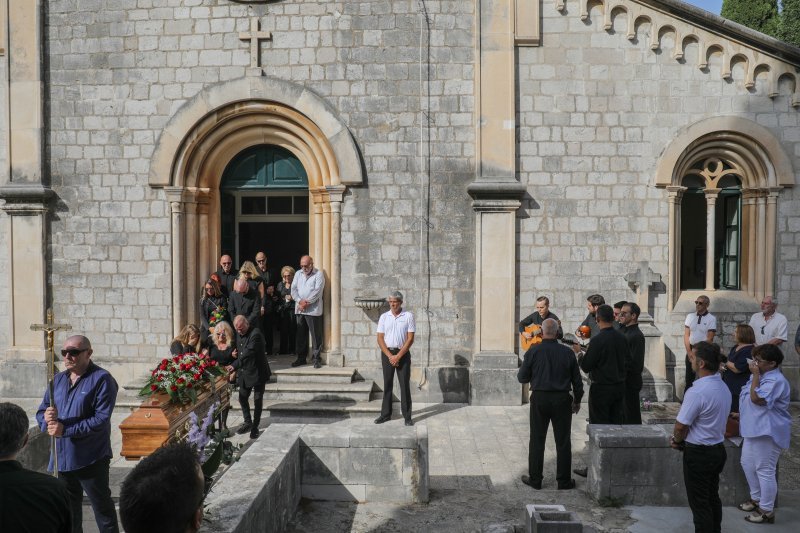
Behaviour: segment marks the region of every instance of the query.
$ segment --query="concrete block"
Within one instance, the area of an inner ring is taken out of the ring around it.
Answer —
[[[537,512],[564,512],[566,508],[562,505],[551,505],[527,504],[523,511],[523,522],[525,529],[525,533],[533,533],[533,515]]]
[[[352,426],[350,434],[350,446],[353,448],[397,448],[412,449],[416,447],[417,443],[417,433],[415,427],[384,425],[377,428],[367,425]]]
[[[336,424],[318,425],[314,424],[305,426],[300,434],[300,438],[304,446],[311,447],[322,447],[345,448],[350,446],[351,427],[348,425],[343,426]]]
[[[535,511],[533,514],[533,525],[532,529],[533,533],[582,533],[583,529],[583,525],[575,513],[566,511]]]
[[[413,496],[414,490],[412,486],[400,485],[366,485],[366,502],[407,502],[414,501]]]
[[[303,484],[339,484],[339,449],[319,447],[311,448],[300,446],[301,476],[301,480]]]

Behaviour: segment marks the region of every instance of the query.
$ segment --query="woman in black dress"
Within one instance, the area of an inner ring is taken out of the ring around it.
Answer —
[[[755,336],[752,327],[746,324],[738,324],[735,329],[733,334],[736,345],[731,349],[726,362],[722,365],[722,379],[727,385],[732,395],[731,412],[735,413],[739,413],[739,402],[740,392],[742,388],[747,382],[750,376],[750,372],[747,359],[752,357],[751,353],[755,343]]]
[[[291,295],[291,286],[295,273],[295,269],[289,266],[286,266],[281,269],[281,281],[277,284],[276,289],[279,296],[278,301],[278,314],[280,330],[280,344],[279,353],[284,354],[294,353],[295,347],[296,332],[295,311],[295,303]]]
[[[220,285],[213,279],[208,279],[204,285],[202,295],[199,304],[199,312],[201,320],[201,337],[204,343],[208,344],[210,331],[214,324],[221,321],[228,321],[227,304],[227,300],[221,291]]]
[[[226,322],[222,321],[217,323],[214,328],[214,332],[209,336],[210,342],[207,351],[209,358],[217,362],[220,366],[224,367],[232,364],[237,357],[237,353],[235,339],[231,326]],[[227,428],[227,419],[230,406],[221,413],[221,420],[224,428]],[[235,383],[235,372],[231,372],[228,377],[228,383]]]

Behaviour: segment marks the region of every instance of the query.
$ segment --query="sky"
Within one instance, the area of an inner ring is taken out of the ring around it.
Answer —
[[[718,15],[721,9],[722,0],[682,0],[685,2],[696,6]]]

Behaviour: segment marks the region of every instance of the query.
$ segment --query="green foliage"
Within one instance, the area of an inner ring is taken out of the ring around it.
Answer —
[[[777,37],[780,24],[780,19],[778,11],[778,0],[723,0],[721,12],[721,16],[770,36]]]
[[[782,5],[783,6],[779,28],[778,38],[786,42],[795,46],[800,46],[800,0],[783,0]]]

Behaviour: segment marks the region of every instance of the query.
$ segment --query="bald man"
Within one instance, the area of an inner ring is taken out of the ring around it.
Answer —
[[[315,268],[313,260],[310,256],[304,255],[300,260],[300,268],[293,279],[291,287],[291,295],[295,302],[295,317],[297,325],[296,342],[296,353],[297,359],[292,363],[293,367],[305,365],[308,351],[308,338],[310,332],[312,339],[312,360],[315,368],[321,368],[321,361],[320,357],[323,341],[323,294],[325,283],[324,276],[320,270]]]
[[[221,291],[226,298],[233,292],[233,285],[238,276],[238,271],[233,268],[233,261],[230,255],[225,254],[220,257],[220,267],[216,272],[216,273],[220,281],[220,287]]]
[[[109,486],[109,468],[112,452],[110,439],[112,414],[116,401],[118,385],[110,373],[96,365],[91,359],[93,351],[89,339],[81,335],[74,335],[65,340],[61,352],[64,362],[65,370],[55,375],[54,384],[55,408],[51,404],[49,391],[46,391],[36,415],[41,430],[58,439],[58,472],[67,484],[72,512],[72,531],[82,531],[82,504],[84,491],[91,502],[98,528],[102,532],[118,532],[117,517]],[[52,471],[54,463],[51,455],[48,470]]]

